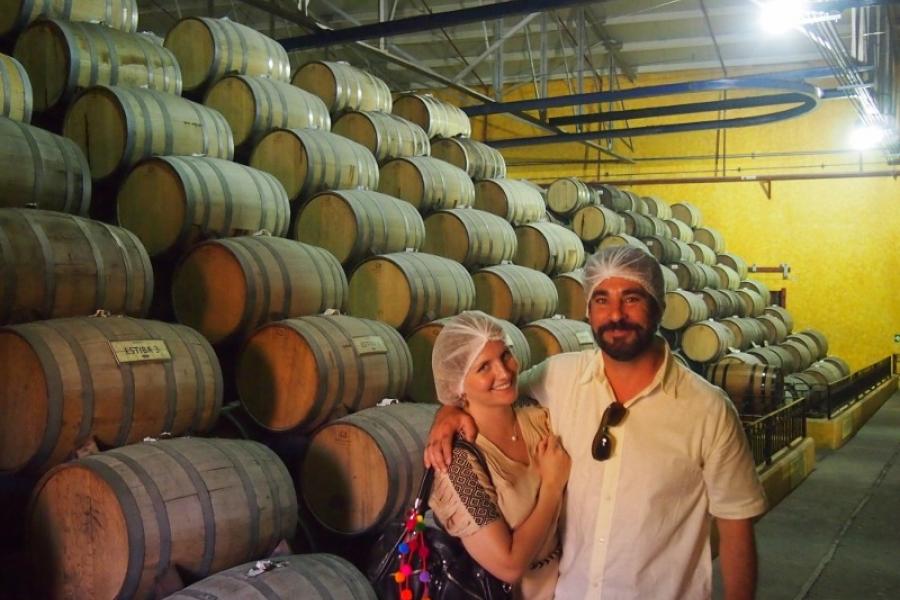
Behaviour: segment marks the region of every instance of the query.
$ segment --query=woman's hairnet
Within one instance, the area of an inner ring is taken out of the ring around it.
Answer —
[[[589,305],[594,289],[601,283],[607,279],[615,277],[627,279],[638,283],[655,300],[661,315],[665,308],[665,284],[661,268],[658,262],[654,257],[643,250],[632,246],[623,245],[605,248],[592,255],[587,261],[584,268],[584,286],[585,298]]]
[[[499,323],[492,317],[481,311],[465,311],[450,319],[436,338],[432,353],[432,368],[438,400],[443,404],[458,405],[462,396],[464,379],[475,360],[488,342],[497,340],[507,342],[505,333]]]

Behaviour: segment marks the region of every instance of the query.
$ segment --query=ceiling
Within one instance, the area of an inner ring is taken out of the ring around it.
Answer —
[[[840,18],[797,28],[777,37],[764,34],[759,25],[760,2],[753,0],[617,0],[565,3],[569,5],[544,12],[546,6],[558,7],[561,2],[486,2],[478,0],[298,0],[300,5],[284,0],[139,0],[140,28],[163,36],[181,17],[198,15],[224,17],[249,25],[290,47],[336,30],[383,22],[393,26],[404,19],[431,15],[425,29],[376,39],[360,39],[290,52],[293,66],[318,58],[342,59],[365,68],[384,79],[394,91],[453,87],[469,98],[460,104],[477,104],[505,98],[519,86],[531,86],[538,97],[545,96],[549,80],[566,79],[570,93],[577,93],[593,79],[616,79],[611,85],[641,85],[642,75],[704,69],[726,78],[751,68],[757,73],[829,67],[842,76],[815,82],[838,93],[838,86],[850,93],[860,115],[873,112],[863,104],[876,102],[880,116],[896,127],[898,90],[894,80],[900,48],[900,7],[894,2],[820,0],[814,8]],[[489,19],[452,25],[446,13],[480,7],[494,11]],[[516,5],[516,13],[497,18],[497,10],[507,5]],[[877,67],[859,74],[852,68],[861,64]]]

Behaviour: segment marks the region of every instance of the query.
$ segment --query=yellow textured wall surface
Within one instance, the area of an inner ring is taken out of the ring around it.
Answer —
[[[597,152],[575,143],[504,149],[511,177],[547,183],[560,176],[577,176],[589,181],[619,181],[621,188],[659,197],[671,203],[687,200],[701,208],[705,223],[723,233],[728,251],[741,255],[748,263],[763,266],[789,265],[792,273],[787,281],[777,274],[752,274],[774,290],[787,289],[787,304],[798,329],[813,327],[825,333],[830,343],[829,353],[846,359],[855,371],[900,349],[892,337],[900,331],[900,179],[888,177],[823,179],[772,182],[770,200],[757,182],[648,185],[627,185],[628,180],[693,177],[840,174],[890,170],[880,152],[855,153],[848,150],[845,139],[858,120],[848,101],[827,101],[802,117],[768,125],[730,129],[717,140],[717,131],[635,137],[631,149],[618,139],[613,147],[618,153],[642,159],[633,164],[597,161]],[[485,140],[544,134],[502,115],[473,119],[473,134]],[[628,103],[628,108],[716,99],[715,93],[689,96],[657,98]],[[717,77],[715,73],[641,78],[640,86]],[[503,100],[528,98],[531,89],[521,86]],[[571,93],[567,86],[556,82],[550,95]],[[555,109],[549,114],[572,114],[570,109]]]

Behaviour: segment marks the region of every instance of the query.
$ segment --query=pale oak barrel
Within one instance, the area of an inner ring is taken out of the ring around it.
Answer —
[[[803,372],[817,378],[820,382],[826,385],[832,384],[842,379],[844,375],[838,366],[830,362],[824,360],[813,363]]]
[[[353,272],[349,281],[348,310],[350,315],[383,321],[402,332],[408,332],[420,324],[442,317],[451,316],[472,308],[475,301],[475,288],[470,274],[459,263],[442,257],[416,252],[402,252],[376,256],[365,260]]]
[[[767,346],[765,347],[759,347],[746,350],[747,354],[756,358],[763,364],[779,368],[786,374],[793,373],[796,369],[794,355],[784,348],[777,346]]]
[[[749,288],[742,288],[735,291],[741,300],[742,310],[739,306],[739,312],[740,316],[759,316],[763,314],[766,305],[766,301],[755,289]]]
[[[89,315],[98,310],[138,317],[146,315],[153,295],[153,273],[148,254],[136,236],[123,228],[62,213],[28,209],[0,208],[0,324],[16,323],[52,318]]]
[[[506,264],[483,268],[473,274],[475,293],[475,308],[498,318],[517,324],[521,324],[552,316],[556,312],[558,301],[558,294],[552,280],[542,272],[522,266]]]
[[[766,305],[768,305],[770,301],[770,291],[767,285],[758,280],[746,278],[740,281],[739,288],[744,289],[751,289],[757,292],[763,299]]]
[[[70,0],[3,0],[0,4],[0,37],[11,37],[24,29],[30,23],[41,17],[61,19],[68,21],[99,23],[108,27],[128,32],[136,32],[138,23],[138,8],[136,0],[79,0],[74,2]]]
[[[257,563],[251,562],[214,574],[167,597],[167,600],[234,600],[238,598],[264,598],[268,600],[288,600],[294,598],[309,600],[376,600],[376,595],[365,575],[349,562],[335,555],[327,554],[300,554],[288,556],[280,556],[271,560],[276,567],[257,575],[248,574]]]
[[[737,308],[732,298],[722,290],[710,288],[702,288],[699,293],[707,306],[708,314],[710,318],[719,319],[732,316],[736,314]]]
[[[718,254],[720,254],[724,252],[725,245],[723,235],[718,231],[708,227],[699,227],[694,229],[694,241],[705,245],[711,248]]]
[[[557,312],[570,319],[583,321],[586,317],[586,310],[587,306],[584,291],[584,269],[577,269],[570,272],[556,275],[553,279],[558,295],[558,301]]]
[[[517,240],[517,250],[513,260],[515,264],[531,268],[552,275],[571,271],[584,265],[585,257],[584,247],[578,236],[568,228],[552,223],[531,223],[516,228],[515,233]]]
[[[718,258],[716,254],[712,249],[705,245],[695,242],[689,242],[688,246],[694,254],[695,260],[711,266],[716,266]]]
[[[671,206],[672,214],[672,218],[677,219],[692,228],[700,227],[702,223],[702,215],[700,209],[691,203],[685,202],[676,203]]]
[[[334,315],[330,316],[311,316],[283,320],[265,325],[256,330],[242,347],[237,370],[238,393],[242,404],[250,416],[261,426],[271,431],[296,430],[308,433],[326,422],[375,405],[384,398],[402,398],[406,393],[412,374],[412,359],[404,340],[396,330],[381,322],[353,317]]]
[[[740,283],[739,274],[733,269],[723,264],[715,264],[710,267],[716,272],[718,287],[725,289],[737,291],[740,287]]]
[[[764,314],[772,315],[780,319],[784,323],[788,333],[791,333],[793,329],[793,319],[789,311],[782,306],[774,305],[769,305],[764,310]]]
[[[565,177],[554,180],[547,189],[547,207],[557,216],[563,218],[571,217],[583,207],[600,204],[596,191],[580,180],[574,177]]]
[[[94,455],[59,466],[44,477],[35,490],[28,517],[32,557],[40,573],[45,598],[155,598],[154,581],[175,565],[192,578],[201,578],[236,565],[268,556],[280,540],[292,537],[297,524],[297,501],[290,475],[274,452],[253,441],[186,438],[141,443]]]
[[[391,91],[384,81],[368,72],[344,62],[324,61],[311,61],[299,67],[292,77],[292,84],[321,98],[332,114],[336,115],[348,111],[373,111],[390,112],[393,105]]]
[[[377,189],[379,184],[379,168],[374,156],[363,146],[346,138],[327,131],[308,129],[286,129],[278,128],[263,136],[250,155],[249,165],[274,175],[283,185],[291,201],[305,201],[317,192],[329,190],[354,189]]]
[[[424,221],[426,233],[422,252],[445,257],[458,262],[469,270],[513,260],[517,249],[517,233],[509,223],[500,217],[485,211],[469,208],[458,208],[437,211],[428,216]]]
[[[538,364],[547,358],[556,354],[567,352],[577,352],[596,347],[590,324],[580,320],[553,318],[545,318],[528,323],[521,328],[530,348],[534,364]]]
[[[670,267],[678,279],[679,287],[686,290],[697,291],[707,287],[713,287],[708,280],[707,272],[701,268],[701,263],[689,261],[678,261],[670,265]]]
[[[628,234],[622,233],[623,234],[608,235],[601,240],[599,246],[600,249],[625,245],[632,246],[641,250],[652,256],[652,254],[646,244],[638,238]]]
[[[776,408],[782,401],[784,390],[784,381],[781,369],[767,365],[754,365],[735,363],[720,363],[710,366],[706,378],[713,384],[722,388],[734,402],[735,406],[740,414],[760,416],[767,414]]]
[[[846,377],[851,374],[851,370],[849,364],[841,358],[837,356],[826,356],[822,361],[830,363],[833,365],[840,371],[842,377]]]
[[[425,130],[429,138],[441,137],[450,138],[459,136],[464,137],[471,137],[471,124],[468,116],[458,107],[428,94],[404,94],[394,101],[392,109],[393,113],[417,124]]]
[[[203,104],[221,113],[229,124],[233,134],[235,147],[242,150],[248,150],[270,131],[277,128],[304,128],[328,131],[332,127],[331,118],[327,108],[320,98],[285,82],[262,76],[250,76],[231,74],[214,83],[205,96]]]
[[[407,201],[423,214],[442,209],[471,207],[475,201],[475,187],[465,171],[446,162],[432,157],[418,156],[392,160],[381,166],[378,191]]]
[[[0,117],[0,162],[7,165],[15,164],[16,168],[0,169],[0,207],[24,207],[30,204],[37,208],[87,216],[90,207],[92,187],[90,169],[86,159],[80,148],[71,140],[27,124]]]
[[[136,234],[152,257],[186,251],[193,245],[206,239],[246,235],[265,230],[276,236],[287,234],[290,217],[290,208],[287,196],[281,184],[270,174],[242,165],[221,159],[204,157],[153,157],[135,166],[120,185],[117,197],[117,215],[119,224]]]
[[[5,416],[0,425],[0,472],[42,471],[67,459],[74,450],[93,439],[102,447],[118,447],[166,432],[176,435],[207,430],[215,423],[222,400],[222,375],[218,360],[209,344],[197,332],[180,325],[123,317],[96,318],[83,317],[39,321],[0,329],[0,409]],[[122,347],[117,355],[114,344]],[[124,362],[129,356],[135,362]]]
[[[661,264],[670,264],[678,262],[694,262],[695,255],[688,246],[681,241],[661,236],[653,235],[641,239],[653,255]]]
[[[665,293],[665,302],[666,306],[659,325],[667,330],[679,330],[691,323],[704,320],[709,317],[707,305],[699,294],[683,290],[677,290]]]
[[[748,349],[753,345],[761,345],[765,338],[765,329],[754,318],[740,317],[727,317],[720,320],[720,322],[731,330],[734,338],[734,347],[744,350]]]
[[[28,124],[31,120],[34,99],[30,80],[26,71],[20,62],[11,56],[0,54],[0,116]]]
[[[432,152],[428,136],[419,125],[391,113],[371,111],[369,112],[353,111],[346,113],[335,120],[332,129],[334,133],[352,140],[366,147],[375,157],[379,164],[394,159],[415,156],[427,156]]]
[[[490,179],[477,182],[475,186],[474,207],[497,215],[505,219],[514,225],[522,225],[544,220],[546,212],[546,204],[541,191],[532,184],[524,180],[504,179]]]
[[[795,371],[803,371],[815,361],[815,356],[806,340],[802,338],[793,338],[790,336],[778,346],[787,350],[793,357],[793,364]]]
[[[141,34],[123,32],[93,23],[68,22],[61,20],[40,20],[29,26],[18,38],[14,53],[28,73],[34,92],[34,111],[41,112],[67,105],[79,91],[97,85],[143,87],[178,96],[181,92],[182,81],[179,63],[171,52]]]
[[[787,329],[783,321],[776,316],[765,313],[755,318],[761,324],[766,333],[766,341],[770,344],[774,344],[782,342],[787,337],[788,333]]]
[[[402,403],[389,406],[367,409],[332,422],[319,429],[313,437],[303,463],[297,470],[300,494],[315,519],[328,529],[343,534],[360,534],[381,529],[397,518],[412,505],[424,472],[422,458],[428,432],[438,407],[430,404]]]
[[[436,395],[432,366],[432,353],[435,341],[440,332],[451,317],[446,317],[422,325],[413,330],[406,338],[406,342],[411,354],[413,375],[408,394],[413,401],[435,403],[439,402]],[[505,333],[507,343],[518,362],[520,373],[534,364],[530,348],[522,331],[511,322],[494,317]]]
[[[638,238],[645,238],[653,235],[657,235],[663,237],[672,237],[669,229],[663,221],[651,215],[643,214],[637,211],[629,211],[621,212],[625,225],[625,233]]]
[[[127,169],[150,156],[200,155],[231,160],[234,151],[231,131],[223,116],[212,109],[179,97],[153,90],[112,86],[96,86],[85,91],[70,106],[63,122],[63,135],[75,141],[87,158],[94,181],[104,179]]]
[[[421,215],[411,204],[379,192],[364,190],[321,191],[301,208],[296,220],[292,237],[302,242],[325,248],[335,256],[343,266],[350,267],[372,255],[421,249],[426,239],[426,229]]]
[[[672,239],[679,240],[685,243],[692,243],[694,240],[694,236],[692,228],[679,220],[668,218],[670,219],[664,219],[664,222],[668,228],[671,235]]]
[[[590,205],[579,209],[572,218],[572,229],[583,242],[590,244],[597,244],[606,236],[625,233],[625,224],[623,218],[611,209],[601,206]]]
[[[256,30],[231,20],[202,17],[187,17],[178,21],[167,33],[163,46],[174,54],[181,66],[184,90],[201,94],[222,77],[230,73],[253,76],[262,75],[278,81],[290,81],[290,64],[287,53],[282,45]]]
[[[207,241],[193,247],[179,262],[172,280],[172,298],[175,315],[179,322],[194,328],[214,344],[222,344],[243,339],[257,327],[271,321],[320,313],[328,309],[342,309],[347,295],[347,280],[336,257],[324,249],[295,241],[262,235]]]
[[[737,272],[741,280],[745,279],[749,272],[749,267],[746,261],[741,257],[733,253],[719,252],[717,255],[717,263],[729,267]]]
[[[602,205],[610,209],[620,213],[627,211],[634,211],[638,210],[637,198],[614,186],[601,184],[592,187],[596,190]]]
[[[455,137],[457,138],[437,138],[431,141],[431,156],[448,162],[467,172],[470,177],[474,180],[505,178],[507,173],[506,163],[502,154],[497,150],[479,141],[468,138]]]
[[[658,197],[654,196],[643,196],[642,199],[647,209],[647,213],[665,221],[672,218],[672,211],[670,206],[665,201]]]
[[[728,348],[734,345],[734,339],[730,330],[724,325],[712,320],[708,320],[692,324],[686,328],[682,337],[682,350],[687,357],[698,362],[708,362],[718,360],[724,356]]]

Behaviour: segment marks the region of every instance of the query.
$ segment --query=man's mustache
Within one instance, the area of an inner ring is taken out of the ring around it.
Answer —
[[[637,324],[624,321],[619,321],[606,324],[598,327],[597,331],[598,335],[608,331],[630,331],[641,332],[641,327]]]

